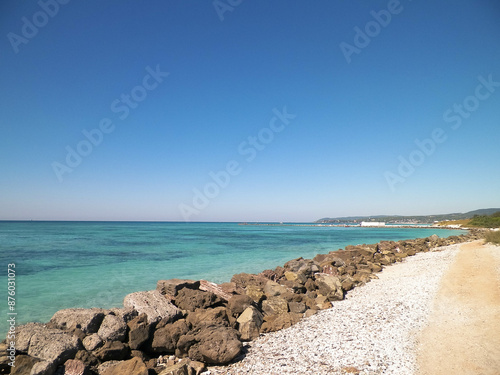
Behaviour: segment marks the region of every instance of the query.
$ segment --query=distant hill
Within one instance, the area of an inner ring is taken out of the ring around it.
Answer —
[[[412,216],[390,215],[360,216],[339,217],[331,218],[323,218],[314,222],[318,223],[350,223],[364,221],[376,221],[390,223],[403,223],[428,224],[436,221],[469,219],[477,215],[490,215],[496,212],[500,211],[500,208],[489,208],[485,209],[480,209],[464,213],[437,214],[437,215]]]

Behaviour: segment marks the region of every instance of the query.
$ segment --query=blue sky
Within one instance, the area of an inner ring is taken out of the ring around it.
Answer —
[[[7,0],[0,5],[0,219],[255,221],[308,221],[327,216],[464,212],[479,208],[500,207],[500,22],[500,5],[494,0],[428,2],[405,0],[359,2],[349,1],[147,1],[43,0],[31,3]]]

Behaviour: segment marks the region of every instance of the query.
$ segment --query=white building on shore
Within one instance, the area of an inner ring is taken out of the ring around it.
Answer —
[[[375,227],[386,226],[386,223],[384,222],[368,222],[362,221],[360,225],[363,227]]]

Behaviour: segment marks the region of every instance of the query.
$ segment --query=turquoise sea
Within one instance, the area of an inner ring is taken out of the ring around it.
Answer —
[[[124,296],[135,291],[150,290],[155,288],[157,280],[175,278],[204,279],[219,283],[229,281],[233,274],[242,272],[257,273],[265,269],[273,268],[299,256],[310,258],[317,254],[336,250],[350,244],[375,243],[381,240],[396,240],[425,237],[435,234],[441,237],[460,234],[465,232],[430,228],[405,229],[397,228],[353,228],[318,226],[250,226],[233,223],[111,222],[0,222],[0,263],[3,269],[0,280],[0,337],[4,337],[7,330],[7,264],[16,263],[16,299],[17,325],[32,321],[47,322],[57,310],[72,307],[100,307],[107,308],[121,306]]]

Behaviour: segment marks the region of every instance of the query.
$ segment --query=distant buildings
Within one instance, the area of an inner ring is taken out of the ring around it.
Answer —
[[[368,222],[362,221],[360,225],[363,227],[377,227],[384,226],[387,224],[384,222]]]

